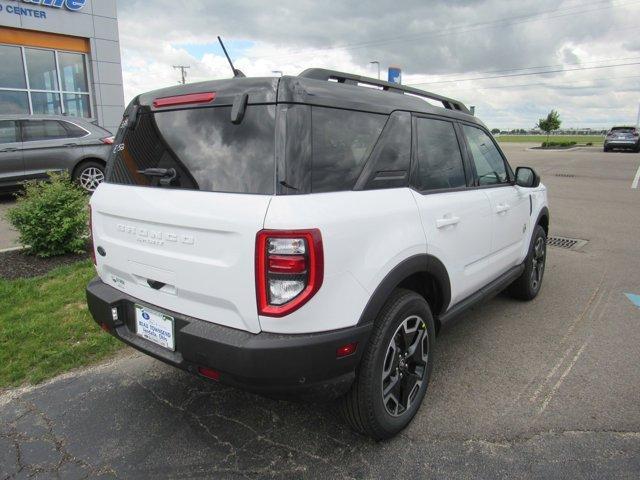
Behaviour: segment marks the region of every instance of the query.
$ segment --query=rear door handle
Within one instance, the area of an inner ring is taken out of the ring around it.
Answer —
[[[79,145],[76,143],[67,143],[69,144],[65,144],[62,146],[67,147],[76,147]]]
[[[448,226],[452,226],[457,224],[461,221],[459,217],[452,216],[450,217],[444,217],[437,220],[436,221],[436,225],[439,230]]]
[[[498,204],[496,208],[496,213],[499,214],[504,213],[510,210],[510,205],[506,204]]]
[[[16,152],[19,150],[15,148],[8,148],[6,149],[0,150],[0,153],[3,153]]]

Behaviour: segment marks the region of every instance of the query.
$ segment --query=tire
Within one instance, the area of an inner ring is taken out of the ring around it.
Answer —
[[[356,379],[349,393],[340,400],[340,409],[347,423],[355,430],[376,440],[381,440],[391,438],[405,428],[412,420],[419,408],[426,393],[433,365],[433,354],[435,342],[435,325],[429,306],[423,297],[412,291],[397,288],[392,294],[376,319],[370,339],[356,373]],[[386,386],[391,391],[385,396],[383,390]],[[410,347],[405,353],[407,343]]]
[[[605,146],[603,149],[603,150],[605,153],[610,151],[610,148]]]
[[[88,193],[93,193],[98,186],[105,180],[105,165],[96,161],[87,161],[82,163],[75,169],[73,179],[80,186]]]
[[[547,239],[545,231],[539,224],[534,228],[534,232],[527,256],[525,260],[525,268],[522,274],[506,291],[513,297],[520,300],[527,301],[533,300],[538,294],[541,288],[543,278],[546,265],[546,261]]]

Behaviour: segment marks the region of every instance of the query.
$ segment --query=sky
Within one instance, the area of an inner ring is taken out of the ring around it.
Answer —
[[[403,83],[461,100],[467,105],[476,105],[476,113],[491,129],[531,128],[553,108],[559,111],[564,128],[607,128],[615,124],[635,124],[640,100],[640,0],[424,0],[370,1],[299,0],[271,1],[251,0],[118,0],[120,32],[126,102],[140,93],[176,84],[181,75],[172,65],[189,65],[188,83],[230,77],[232,73],[215,36],[222,37],[236,66],[249,76],[295,75],[312,66],[377,77],[377,60],[385,79],[388,66],[402,67]]]

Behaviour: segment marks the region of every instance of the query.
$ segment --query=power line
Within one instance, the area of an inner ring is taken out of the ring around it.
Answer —
[[[523,84],[509,85],[502,85],[482,86],[464,87],[460,88],[456,87],[456,91],[475,90],[498,89],[502,89],[523,88],[539,86],[553,88],[567,85],[554,84],[547,82],[540,82],[536,83]],[[640,78],[640,75],[632,75],[628,76],[606,77],[598,77],[587,80],[577,81],[580,82],[607,80],[615,80],[613,81],[636,78]],[[583,88],[593,87],[598,88],[597,84],[592,86],[586,86]]]
[[[546,20],[559,18],[581,14],[588,13],[640,3],[640,1],[635,1],[619,4],[609,4],[598,8],[588,9],[583,9],[583,7],[596,5],[604,3],[603,0],[580,5],[580,7],[571,7],[564,9],[556,9],[538,12],[531,14],[505,18],[489,22],[482,22],[474,24],[465,25],[461,25],[442,30],[435,30],[426,32],[410,34],[367,42],[352,44],[346,44],[310,50],[301,50],[283,55],[278,55],[247,57],[251,59],[263,59],[275,57],[281,58],[285,58],[312,53],[337,50],[350,50],[372,46],[381,45],[417,38],[424,38],[445,36],[456,32],[465,33],[472,31],[503,26],[509,26],[538,20],[543,18]],[[564,12],[559,15],[544,17],[547,13],[557,13]]]
[[[524,76],[545,75],[543,74],[559,73],[588,70],[619,67],[624,66],[631,66],[640,65],[640,62],[633,62],[629,63],[595,66],[589,67],[584,67],[565,69],[548,70],[539,72],[533,72],[499,75],[458,79],[410,84],[407,86],[417,86],[441,84],[481,80],[519,77]]]

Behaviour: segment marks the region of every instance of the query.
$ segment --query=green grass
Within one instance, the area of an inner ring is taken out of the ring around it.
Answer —
[[[99,361],[122,348],[122,344],[101,330],[91,317],[86,306],[85,286],[96,273],[90,261],[83,261],[71,266],[56,269],[44,277],[8,281],[0,279],[0,388],[17,386],[27,382],[35,384],[71,369]]]
[[[574,141],[578,144],[594,143],[592,145],[603,145],[603,137],[599,135],[550,135],[550,141],[554,141],[569,142]],[[541,143],[546,141],[546,135],[500,135],[495,138],[502,143]]]

